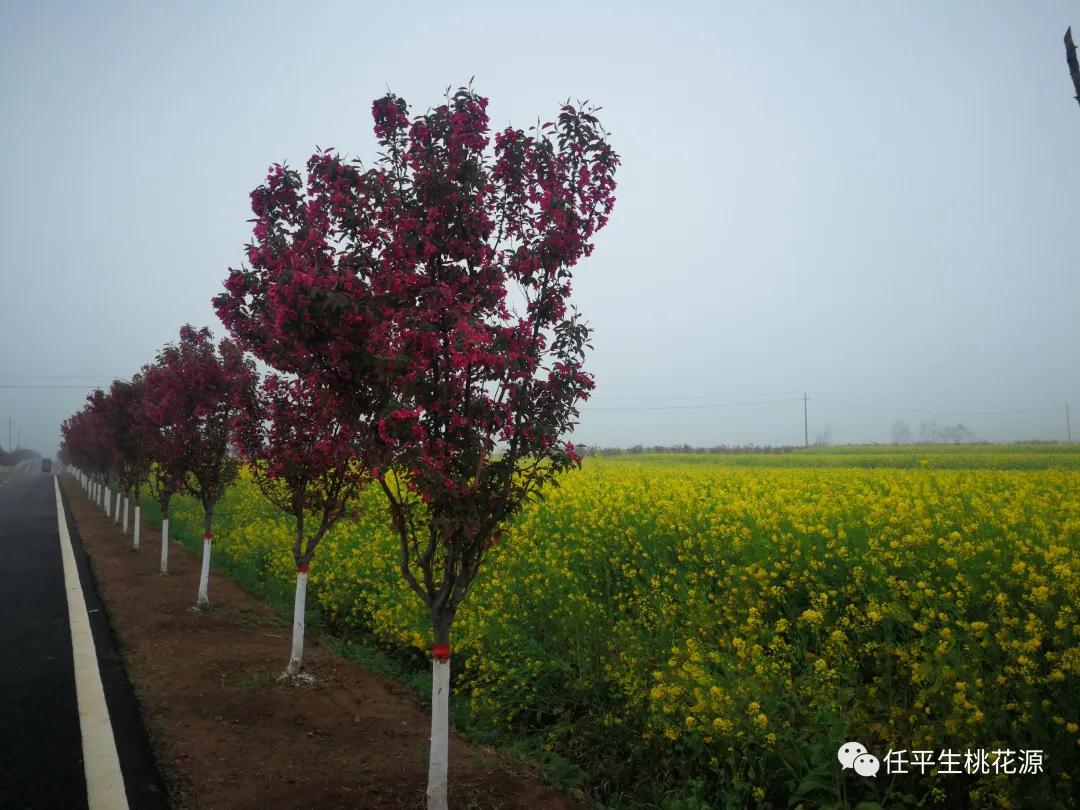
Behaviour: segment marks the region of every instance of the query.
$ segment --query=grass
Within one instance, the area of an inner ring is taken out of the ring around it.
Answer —
[[[241,677],[237,682],[237,687],[244,690],[253,691],[273,687],[276,683],[281,673],[277,670],[266,669],[247,674]]]

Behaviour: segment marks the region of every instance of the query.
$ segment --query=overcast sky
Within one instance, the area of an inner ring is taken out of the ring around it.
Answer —
[[[807,391],[810,441],[827,429],[833,442],[888,441],[894,421],[965,423],[982,439],[1065,438],[1064,401],[1074,404],[1074,437],[1080,434],[1080,114],[1066,70],[1062,40],[1067,24],[1080,27],[1080,2],[901,2],[647,3],[516,3],[61,3],[0,0],[0,407],[0,444],[7,447],[7,419],[37,450],[54,452],[61,419],[81,407],[86,387],[133,373],[188,321],[224,333],[209,304],[250,237],[248,195],[275,160],[301,165],[318,145],[373,159],[370,102],[392,88],[421,112],[474,75],[496,128],[546,121],[568,97],[596,101],[621,159],[617,208],[592,257],[576,270],[576,302],[595,330],[590,366],[599,384],[574,438],[599,445],[803,442],[803,391]]]

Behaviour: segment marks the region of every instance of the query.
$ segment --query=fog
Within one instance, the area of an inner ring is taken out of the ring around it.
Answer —
[[[806,437],[834,442],[889,441],[899,419],[917,439],[922,424],[964,425],[982,440],[1065,439],[1065,401],[1080,409],[1080,250],[1080,111],[1066,70],[1062,40],[1067,25],[1080,26],[1078,3],[686,3],[534,4],[527,14],[510,4],[198,3],[0,3],[0,153],[5,157],[0,196],[0,445],[8,448],[7,419],[36,450],[54,453],[61,420],[80,407],[89,387],[132,374],[188,321],[224,333],[209,304],[250,237],[248,196],[273,161],[302,165],[317,145],[373,159],[369,104],[390,87],[420,112],[469,79],[490,101],[493,128],[547,120],[567,98],[593,100],[622,160],[616,209],[592,256],[577,267],[574,301],[595,329],[589,367],[598,381],[574,439],[589,444],[801,444]]]

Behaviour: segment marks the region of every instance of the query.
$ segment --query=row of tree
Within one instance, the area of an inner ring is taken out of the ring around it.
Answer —
[[[107,391],[98,390],[89,395],[85,407],[62,424],[61,460],[83,472],[81,480],[93,497],[127,534],[129,504],[134,503],[133,548],[138,550],[141,521],[140,496],[145,486],[157,502],[162,512],[161,573],[168,573],[168,512],[173,495],[186,491],[199,500],[204,512],[204,558],[196,608],[208,606],[208,581],[214,507],[236,476],[240,461],[234,449],[233,434],[245,418],[258,418],[259,393],[254,365],[232,340],[223,340],[217,348],[208,329],[197,330],[186,324],[181,330],[178,343],[166,346],[153,361],[128,381],[116,379]]]
[[[183,488],[203,504],[206,531],[198,604],[206,604],[213,509],[243,459],[268,497],[293,517],[297,583],[291,672],[299,671],[307,572],[319,541],[360,489],[370,482],[381,490],[398,542],[401,575],[429,610],[433,631],[432,741],[428,793],[430,808],[446,808],[450,629],[455,615],[508,517],[581,458],[567,437],[594,382],[582,368],[591,331],[570,304],[572,268],[593,250],[593,238],[613,209],[617,157],[591,107],[566,103],[554,121],[525,130],[509,127],[490,136],[486,100],[466,86],[423,115],[411,116],[404,100],[390,93],[372,103],[374,129],[381,151],[373,167],[343,159],[332,149],[315,151],[302,174],[282,164],[272,165],[265,183],[252,192],[253,234],[244,265],[230,271],[214,308],[233,337],[215,348],[209,331],[184,327],[177,344],[168,346],[133,379],[91,396],[85,409],[64,424],[64,455],[98,496],[111,480],[137,501],[144,481],[168,515],[168,497]],[[248,353],[274,369],[260,384]]]

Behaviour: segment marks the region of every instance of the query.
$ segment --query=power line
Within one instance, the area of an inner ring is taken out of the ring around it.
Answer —
[[[581,409],[582,413],[704,410],[787,403],[803,401],[804,407],[804,438],[808,443],[807,402],[810,398],[821,403],[889,412],[913,413],[934,416],[993,416],[1059,412],[1061,407],[985,410],[946,410],[884,405],[879,403],[857,402],[843,399],[825,394],[806,394],[799,396],[784,396],[776,398],[717,403],[625,406],[586,406]],[[610,400],[678,400],[711,398],[715,395],[673,395],[669,396],[647,395],[636,397],[627,395],[605,397]]]
[[[106,374],[0,374],[0,379],[7,380],[101,380],[122,379],[119,377],[111,377]]]
[[[916,413],[930,415],[955,416],[970,416],[1009,415],[1031,413],[1046,413],[1061,411],[1060,407],[1003,410],[948,410],[915,408],[885,405],[861,402],[854,402],[835,398],[821,394],[814,394],[815,401],[850,407],[854,407],[886,411]]]
[[[95,385],[42,384],[0,384],[0,389],[13,389],[20,390],[43,389],[70,389],[89,390],[100,387]]]

